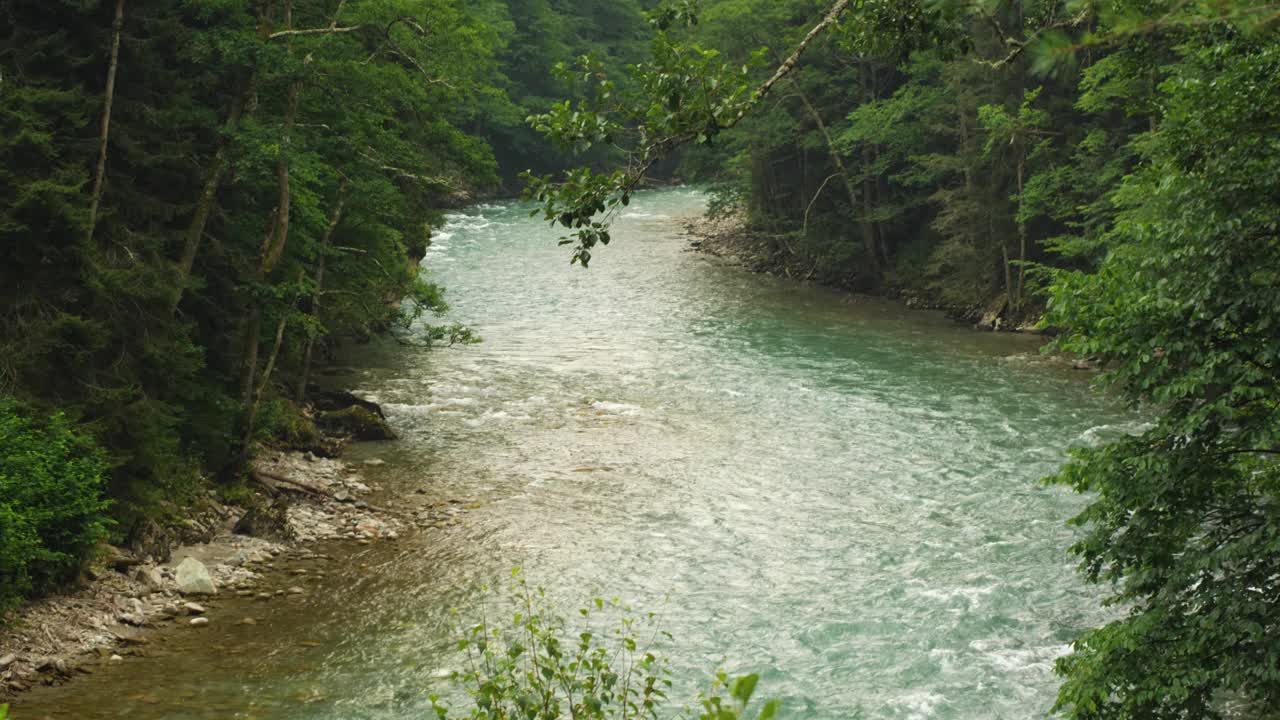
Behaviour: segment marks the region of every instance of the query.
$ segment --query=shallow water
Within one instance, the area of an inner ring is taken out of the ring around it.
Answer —
[[[694,190],[640,194],[589,271],[571,268],[554,232],[515,205],[486,206],[453,216],[423,263],[449,288],[453,319],[468,323],[485,338],[479,346],[422,352],[387,343],[355,352],[353,386],[382,403],[403,441],[355,448],[354,456],[386,459],[366,473],[389,488],[466,502],[462,523],[363,551],[330,576],[330,590],[257,611],[261,624],[247,629],[217,615],[205,631],[173,632],[145,658],[133,658],[63,688],[32,693],[16,706],[17,718],[283,718],[301,720],[426,718],[428,691],[443,691],[447,611],[517,565],[571,609],[597,591],[658,612],[674,639],[663,646],[680,676],[701,682],[720,663],[731,672],[761,672],[761,694],[784,699],[786,718],[1019,719],[1046,716],[1056,689],[1052,665],[1078,631],[1103,619],[1095,591],[1082,585],[1064,549],[1073,536],[1065,524],[1082,499],[1035,482],[1056,467],[1068,446],[1128,428],[1133,420],[1102,403],[1080,376],[1038,356],[1034,338],[971,332],[936,315],[754,275],[687,251],[677,219],[697,213],[704,199]]]

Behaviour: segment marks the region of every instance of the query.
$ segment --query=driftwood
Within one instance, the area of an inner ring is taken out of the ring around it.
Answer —
[[[341,502],[334,494],[326,490],[273,473],[260,470],[255,470],[250,473],[251,479],[266,488],[273,495],[278,494],[282,491],[291,491]],[[365,502],[365,507],[369,510],[394,516],[403,517],[405,513],[395,511]]]
[[[304,483],[290,479],[280,475],[259,470],[255,470],[250,473],[251,478],[259,484],[267,488],[273,494],[277,494],[281,491],[292,491],[319,497],[323,497],[336,500],[335,495],[326,490]]]

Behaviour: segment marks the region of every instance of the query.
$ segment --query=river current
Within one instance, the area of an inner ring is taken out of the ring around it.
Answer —
[[[1105,403],[1079,374],[1039,355],[1036,338],[975,332],[930,313],[748,273],[688,249],[679,220],[698,214],[706,198],[693,189],[639,194],[589,269],[572,268],[555,232],[517,203],[482,206],[451,216],[423,261],[430,278],[447,286],[452,309],[443,321],[468,323],[484,338],[482,344],[426,352],[387,342],[354,350],[347,384],[383,405],[401,441],[355,447],[352,458],[386,460],[365,473],[388,489],[462,502],[461,522],[357,554],[329,577],[329,588],[248,628],[215,619],[211,626],[61,688],[32,693],[14,707],[16,718],[266,718],[286,720],[396,720],[428,717],[426,692],[441,692],[450,662],[447,612],[518,566],[569,611],[599,593],[657,613],[673,639],[661,645],[682,683],[702,683],[715,668],[761,674],[759,695],[781,698],[786,718],[1022,720],[1047,716],[1058,685],[1051,668],[1080,630],[1106,620],[1098,590],[1082,584],[1066,551],[1074,532],[1065,525],[1083,499],[1037,482],[1061,463],[1067,448],[1125,428],[1131,419]]]

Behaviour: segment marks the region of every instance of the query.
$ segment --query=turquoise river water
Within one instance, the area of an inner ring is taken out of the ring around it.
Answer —
[[[783,699],[786,718],[1022,720],[1047,716],[1057,686],[1051,667],[1080,630],[1105,619],[1097,591],[1081,583],[1065,550],[1074,533],[1065,524],[1083,499],[1036,482],[1060,463],[1067,448],[1125,428],[1133,419],[1102,402],[1080,374],[1038,354],[1036,338],[973,332],[934,314],[747,273],[689,250],[679,222],[700,212],[704,196],[683,188],[639,195],[590,269],[571,268],[554,232],[516,203],[486,206],[453,215],[423,264],[450,291],[450,317],[475,327],[483,344],[424,352],[388,343],[356,351],[349,385],[384,405],[401,441],[354,448],[353,459],[383,458],[365,474],[390,490],[464,501],[460,523],[358,551],[330,573],[325,590],[268,612],[250,629],[218,616],[203,631],[181,630],[155,650],[59,688],[32,692],[14,707],[17,718],[267,718],[285,720],[385,720],[428,717],[426,692],[447,692],[447,611],[517,566],[570,610],[599,592],[657,612],[674,639],[662,645],[682,683],[701,683],[714,668],[761,673],[760,694]]]

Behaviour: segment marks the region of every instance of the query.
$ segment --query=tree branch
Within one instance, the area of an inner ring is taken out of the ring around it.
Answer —
[[[776,84],[793,70],[808,47],[814,40],[832,25],[838,22],[839,18],[850,6],[850,0],[838,0],[828,11],[823,20],[813,27],[806,36],[796,47],[788,58],[778,67],[773,76],[756,90],[757,99],[764,98]],[[740,112],[739,119],[744,114]]]
[[[268,36],[268,40],[274,40],[288,37],[322,35],[346,33],[358,31],[367,26],[361,24],[359,25],[339,27],[335,24],[328,27],[278,31],[273,33]]]
[[[1054,30],[1073,29],[1083,25],[1092,17],[1086,9],[1072,18],[1050,23],[1038,29],[1025,39],[1021,40],[1007,36],[996,19],[991,16],[985,16],[1004,45],[1011,46],[1009,53],[1004,57],[994,61],[974,59],[980,64],[999,69],[1013,62],[1018,58],[1045,33]]]

